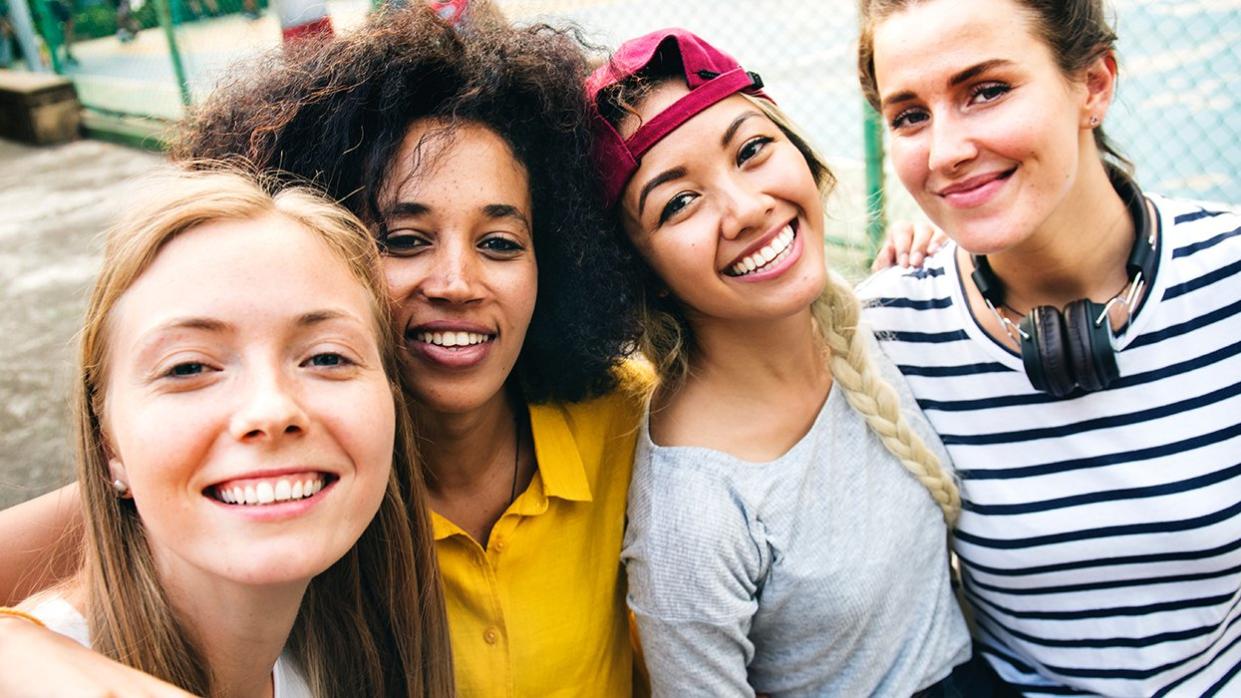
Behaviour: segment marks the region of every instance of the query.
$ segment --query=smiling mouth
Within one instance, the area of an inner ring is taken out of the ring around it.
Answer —
[[[443,332],[435,331],[414,331],[407,336],[411,340],[440,347],[449,348],[467,347],[494,341],[496,334],[489,334],[460,331],[447,331]]]
[[[255,478],[232,481],[209,487],[203,492],[206,496],[222,503],[237,506],[263,506],[307,499],[314,497],[338,478],[333,474],[319,472],[290,477]]]
[[[945,188],[937,193],[942,197],[946,198],[957,197],[966,197],[993,183],[1006,180],[1012,176],[1016,171],[1015,167],[1008,170],[990,175],[979,176]]]
[[[791,222],[763,248],[747,256],[723,272],[727,275],[733,277],[740,277],[750,274],[760,272],[788,257],[791,253],[796,234],[796,229]]]

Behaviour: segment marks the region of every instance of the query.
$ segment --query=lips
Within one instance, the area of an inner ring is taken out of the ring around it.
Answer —
[[[1000,190],[1016,170],[1015,168],[973,176],[953,183],[934,192],[938,196],[942,198],[951,206],[958,208],[972,208],[986,203]]]
[[[410,327],[405,333],[406,345],[412,355],[422,359],[437,367],[448,369],[466,369],[480,364],[490,353],[498,336],[496,332],[482,324],[460,321],[431,321]]]
[[[798,222],[796,217],[782,225],[773,228],[759,238],[724,268],[723,273],[729,276],[738,277],[759,271],[786,257],[791,249],[798,229]]]

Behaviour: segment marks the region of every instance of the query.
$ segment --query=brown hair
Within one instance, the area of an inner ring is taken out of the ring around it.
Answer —
[[[818,334],[827,349],[829,370],[850,403],[886,447],[929,492],[950,527],[960,512],[959,492],[954,480],[902,415],[899,395],[881,374],[868,349],[869,330],[860,327],[861,306],[849,283],[835,273],[829,273],[826,287],[810,308]],[[691,328],[677,300],[663,292],[663,284],[647,266],[640,311],[641,332],[637,348],[654,363],[663,389],[675,389],[688,377],[695,349]],[[655,85],[672,78],[664,74],[668,67],[655,64],[649,73],[640,74],[600,93],[600,113],[618,128],[623,119],[633,114]],[[776,124],[803,156],[822,197],[829,195],[836,181],[824,158],[815,151],[808,139],[777,105],[765,99],[743,95]]]
[[[1024,9],[1032,31],[1050,50],[1065,78],[1071,79],[1101,55],[1114,53],[1117,36],[1107,19],[1102,0],[1013,0]],[[879,24],[888,17],[907,8],[930,0],[858,0],[862,27],[858,47],[858,72],[863,94],[872,107],[879,110],[880,102],[874,66],[874,33]],[[1093,129],[1095,144],[1104,160],[1127,172],[1132,172],[1133,166],[1105,134],[1101,125]]]
[[[160,585],[134,502],[118,498],[111,488],[102,417],[106,390],[109,317],[118,300],[155,259],[164,245],[187,230],[211,221],[251,219],[272,213],[288,217],[319,237],[367,290],[397,418],[391,475],[378,513],[351,551],[310,582],[288,644],[316,696],[388,695],[393,696],[449,696],[453,692],[449,643],[423,479],[415,459],[413,430],[402,396],[394,337],[373,243],[362,224],[349,213],[307,188],[286,188],[273,195],[268,182],[237,171],[178,171],[158,175],[145,189],[144,199],[107,233],[103,267],[91,297],[80,337],[80,377],[75,388],[74,415],[86,540],[81,577],[85,584],[88,623],[94,648],[106,656],[205,696],[212,693],[212,676],[194,643],[193,628],[181,624]]]

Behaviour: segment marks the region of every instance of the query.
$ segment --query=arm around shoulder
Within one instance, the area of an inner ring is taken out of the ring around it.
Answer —
[[[78,487],[75,483],[0,512],[0,605],[13,605],[35,592],[46,588],[70,576],[77,568],[82,537]]]
[[[82,646],[72,640],[20,618],[0,616],[0,667],[0,695],[13,698],[33,698],[97,696],[120,696],[144,698],[186,698],[191,695],[173,686],[141,672],[113,661]]]

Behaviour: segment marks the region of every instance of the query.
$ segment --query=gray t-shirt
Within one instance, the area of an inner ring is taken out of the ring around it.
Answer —
[[[648,414],[638,440],[623,556],[629,580],[629,605],[635,614],[655,696],[745,696],[758,692],[781,696],[907,696],[944,678],[971,654],[968,632],[950,584],[946,530],[940,510],[923,486],[890,454],[847,402],[842,390],[834,386],[809,432],[784,455],[767,463],[748,462],[704,447],[660,447],[650,440]],[[948,456],[919,413],[906,409],[906,416],[948,468]],[[871,353],[907,404],[912,404],[902,379],[876,348]]]

